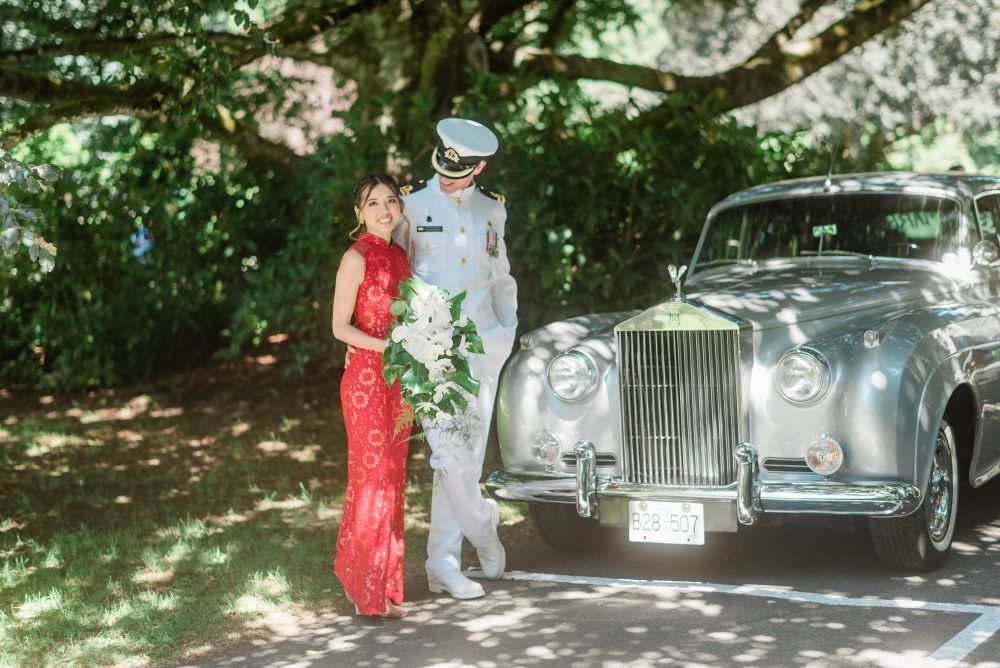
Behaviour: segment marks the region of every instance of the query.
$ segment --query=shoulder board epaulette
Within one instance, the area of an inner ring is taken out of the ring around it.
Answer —
[[[501,203],[505,203],[505,197],[498,193],[491,191],[487,190],[481,186],[477,185],[478,190],[485,195]]]
[[[427,187],[427,182],[421,179],[409,183],[400,187],[400,194],[404,197]]]

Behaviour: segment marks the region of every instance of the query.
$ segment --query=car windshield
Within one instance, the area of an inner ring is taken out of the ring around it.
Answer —
[[[908,194],[866,193],[796,197],[751,203],[723,210],[714,217],[697,263],[699,267],[765,260],[775,258],[858,255],[954,262],[959,220],[959,205],[954,201],[942,198]]]

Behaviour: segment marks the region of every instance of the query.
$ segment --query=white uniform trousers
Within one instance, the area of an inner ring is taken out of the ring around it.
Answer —
[[[509,341],[502,344],[506,348],[498,355],[496,344],[484,337],[485,355],[476,355],[470,360],[473,374],[480,382],[479,394],[469,404],[477,406],[481,427],[471,442],[459,442],[453,435],[432,429],[426,432],[428,444],[432,452],[431,465],[434,470],[434,483],[432,495],[431,522],[428,539],[426,569],[429,578],[439,577],[449,572],[461,570],[461,551],[463,534],[474,546],[486,545],[492,537],[491,512],[482,495],[479,484],[482,471],[499,374],[510,348]]]

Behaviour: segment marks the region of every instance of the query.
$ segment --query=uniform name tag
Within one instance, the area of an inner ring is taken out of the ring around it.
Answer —
[[[443,232],[443,226],[417,226],[417,232]]]

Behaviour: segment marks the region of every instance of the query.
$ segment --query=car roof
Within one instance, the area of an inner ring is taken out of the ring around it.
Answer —
[[[1000,191],[1000,177],[959,172],[937,173],[895,172],[868,172],[870,173],[837,174],[780,181],[756,186],[733,194],[716,204],[712,210],[727,208],[753,200],[841,193],[846,192],[917,192],[928,195],[947,196],[962,195],[971,197],[985,191]]]

